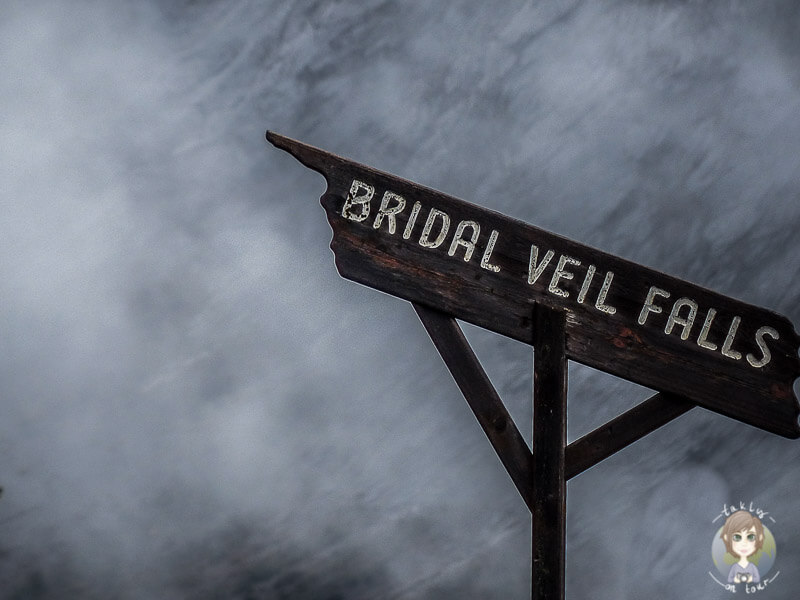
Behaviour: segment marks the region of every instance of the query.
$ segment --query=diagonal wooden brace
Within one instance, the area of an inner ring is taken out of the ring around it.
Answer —
[[[530,509],[532,496],[530,476],[531,453],[455,319],[440,311],[412,303],[425,328],[521,495]],[[674,395],[658,393],[583,437],[569,444],[565,452],[565,474],[567,479],[574,477],[696,406],[693,402]]]
[[[532,507],[533,490],[530,484],[530,474],[531,454],[524,440],[469,344],[456,320],[442,312],[413,303],[415,310],[457,384],[528,507]]]
[[[579,439],[569,444],[566,449],[566,467],[565,472],[567,480],[574,477],[608,457],[694,408],[696,404],[683,398],[669,394],[658,393]]]

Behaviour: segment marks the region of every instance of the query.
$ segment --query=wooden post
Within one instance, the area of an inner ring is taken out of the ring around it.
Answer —
[[[565,600],[566,481],[698,405],[790,439],[800,439],[800,404],[792,386],[800,374],[800,337],[787,317],[733,299],[411,182],[269,131],[266,139],[324,176],[328,185],[320,200],[333,231],[332,247],[341,276],[412,302],[430,336],[532,513],[532,599]],[[533,444],[531,453],[456,322],[456,318],[534,346]],[[566,447],[567,358],[659,391],[656,395]],[[698,338],[688,336],[695,317],[704,324]]]
[[[567,395],[567,363],[565,347],[565,316],[563,312],[539,305],[534,308],[534,377],[532,463],[532,483],[534,491],[532,519],[532,600],[565,600],[566,513],[565,451],[566,443]]]

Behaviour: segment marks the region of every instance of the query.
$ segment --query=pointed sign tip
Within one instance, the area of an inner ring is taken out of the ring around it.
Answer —
[[[288,152],[298,158],[301,151],[306,148],[312,148],[308,145],[299,141],[277,133],[271,130],[266,130],[266,140],[277,148]]]
[[[266,140],[274,146],[279,147],[286,144],[284,143],[289,139],[271,130],[266,130]]]
[[[285,136],[277,133],[271,130],[266,130],[266,140],[277,148],[285,151],[293,156],[304,165],[318,172],[327,178],[327,172],[329,164],[334,155],[328,152],[305,143]]]

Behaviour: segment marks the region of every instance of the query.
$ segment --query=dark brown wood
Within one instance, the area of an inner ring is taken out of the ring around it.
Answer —
[[[530,453],[521,435],[455,319],[436,310],[419,305],[412,305],[457,384],[527,505],[531,508]],[[565,454],[565,470],[567,481],[653,431],[684,414],[696,405],[690,401],[671,395],[659,393],[568,445]]]
[[[687,412],[697,405],[689,401],[672,395],[659,393],[577,440],[569,444],[566,449],[566,479],[570,479],[648,434]]]
[[[536,491],[532,513],[532,600],[563,600],[565,591],[566,509],[565,453],[567,422],[567,364],[565,344],[565,317],[563,312],[540,306],[535,307],[533,428],[532,469],[532,483]]]
[[[433,309],[414,304],[415,310],[473,412],[528,507],[532,510],[533,489],[530,477],[531,454],[524,440],[457,323],[453,318]]]
[[[334,233],[331,245],[340,275],[410,301],[532,514],[532,598],[539,600],[564,600],[565,589],[566,515],[566,481],[698,405],[785,437],[800,438],[799,405],[792,385],[800,373],[800,337],[786,318],[463,201],[268,131],[266,139],[324,176],[329,187],[320,199]],[[531,453],[471,349],[454,316],[534,346],[534,395],[533,448]],[[566,440],[568,358],[655,389],[660,393],[567,446]]]
[[[521,435],[455,319],[436,310],[419,305],[412,305],[458,386],[527,505],[531,508],[532,487],[530,477],[531,455]],[[565,471],[567,481],[620,450],[690,410],[695,404],[682,398],[666,394],[657,394],[633,408],[568,445],[565,452]]]
[[[786,318],[548,232],[519,221],[270,132],[267,139],[325,177],[328,187],[321,200],[334,233],[331,245],[340,275],[527,343],[533,343],[530,309],[532,302],[566,311],[566,350],[568,358],[665,393],[674,394],[709,409],[782,436],[800,438],[799,407],[792,385],[800,374],[799,337]],[[450,228],[441,237],[446,219]]]

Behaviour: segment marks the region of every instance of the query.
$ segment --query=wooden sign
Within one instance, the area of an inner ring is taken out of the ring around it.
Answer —
[[[566,355],[570,359],[654,389],[686,398],[708,409],[791,439],[800,437],[798,402],[792,384],[800,374],[800,338],[787,318],[581,244],[514,219],[268,131],[267,139],[325,177],[328,187],[321,200],[334,233],[331,245],[339,272],[344,277],[530,344],[533,340],[532,309],[534,303],[566,312]]]

